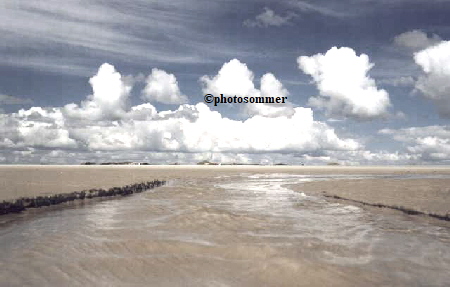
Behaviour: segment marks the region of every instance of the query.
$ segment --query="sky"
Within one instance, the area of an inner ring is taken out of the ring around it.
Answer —
[[[89,0],[1,0],[0,5],[0,164],[78,164],[84,162],[136,161],[157,164],[193,164],[203,160],[227,163],[321,165],[333,162],[349,165],[404,165],[409,164],[444,165],[450,162],[450,0],[215,0],[175,0],[167,1],[149,0],[111,1]],[[211,104],[204,101],[205,94],[244,97],[288,97],[285,104],[243,103]]]

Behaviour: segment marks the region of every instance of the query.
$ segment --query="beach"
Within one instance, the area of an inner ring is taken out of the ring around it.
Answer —
[[[439,178],[439,175],[450,175],[450,167],[441,166],[429,167],[403,166],[395,167],[347,167],[319,166],[315,167],[293,166],[162,166],[38,166],[16,165],[14,166],[0,166],[0,200],[12,200],[22,197],[46,196],[90,189],[119,187],[156,179],[163,180],[196,179],[200,178],[205,179],[221,175],[236,175],[244,172],[253,173],[278,173],[312,175],[336,175],[336,177],[326,181],[307,182],[296,185],[295,189],[310,194],[322,194],[377,205],[396,206],[427,213],[445,215],[450,213],[450,178]],[[338,177],[345,174],[364,175],[388,175],[406,176],[402,178],[371,178],[346,180]],[[427,178],[414,178],[414,175],[423,175]]]
[[[73,203],[30,209],[20,213],[0,216],[0,279],[9,286],[94,286],[302,286],[446,286],[450,279],[450,226],[447,221],[421,214],[413,215],[398,211],[384,212],[387,208],[374,208],[357,202],[405,206],[419,210],[444,213],[448,204],[448,181],[450,170],[445,167],[373,167],[203,166],[1,166],[2,199],[70,192],[94,188],[109,188],[158,179],[167,181],[165,185],[129,196],[102,200],[77,200]]]
[[[322,195],[333,198],[348,200],[371,206],[376,206],[401,208],[412,212],[416,211],[421,213],[438,215],[443,217],[450,215],[450,178],[433,178],[419,179],[415,178],[401,179],[389,179],[379,178],[377,179],[334,180],[330,181],[302,183],[297,186],[297,189],[309,194]]]

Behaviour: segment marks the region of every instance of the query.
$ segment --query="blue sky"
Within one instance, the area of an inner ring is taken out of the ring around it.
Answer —
[[[4,0],[0,5],[1,26],[0,41],[0,163],[77,163],[89,160],[101,161],[128,160],[161,163],[193,163],[205,159],[226,162],[262,163],[323,164],[336,161],[345,164],[448,164],[450,157],[450,30],[450,0],[415,0],[257,1],[213,1],[195,0],[153,1],[14,1]],[[245,96],[289,96],[287,105],[239,104],[213,106],[202,103],[205,93]]]

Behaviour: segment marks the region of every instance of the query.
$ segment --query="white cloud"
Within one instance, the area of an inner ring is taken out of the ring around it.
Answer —
[[[146,104],[143,104],[131,107],[130,111],[127,114],[127,118],[134,120],[149,120],[156,116],[157,115],[157,111],[155,107],[149,103],[144,103]]]
[[[425,74],[418,79],[415,88],[421,92],[425,97],[432,100],[436,105],[441,116],[450,117],[450,41],[444,41],[437,45],[428,48],[414,54],[414,61],[421,67]]]
[[[261,86],[260,88],[261,92],[261,96],[267,97],[268,96],[274,96],[279,97],[288,96],[289,92],[285,89],[280,81],[276,79],[274,75],[270,73],[267,73],[262,76],[261,81]]]
[[[122,79],[121,75],[115,69],[113,65],[107,64],[103,64],[99,69],[97,74],[89,80],[89,82],[93,89],[93,94],[90,99],[97,104],[101,109],[109,111],[121,110],[125,110],[125,103],[131,89],[131,87],[126,85]]]
[[[27,110],[21,109],[16,113],[9,115],[3,115],[0,121],[4,127],[0,133],[0,146],[7,148],[42,147],[51,148],[77,148],[77,142],[69,136],[69,132],[65,125],[65,121],[64,116],[58,108],[49,108],[33,107]]]
[[[403,143],[407,145],[407,150],[411,155],[421,159],[422,161],[431,162],[450,162],[450,126],[436,126],[415,127],[399,129],[384,129],[379,131],[379,133],[391,136],[395,140]]]
[[[292,117],[281,116],[273,118],[255,116],[243,121],[232,120],[224,117],[219,113],[211,110],[203,102],[196,105],[181,105],[176,111],[163,111],[156,114],[153,107],[144,105],[131,109],[129,117],[119,121],[106,121],[101,123],[94,121],[81,124],[67,122],[59,108],[54,108],[46,110],[37,107],[27,110],[22,110],[5,118],[4,123],[9,125],[11,131],[1,134],[5,147],[8,142],[10,147],[29,147],[78,148],[90,150],[133,150],[167,152],[234,152],[249,153],[302,151],[312,151],[322,149],[345,150],[352,150],[361,147],[356,141],[349,139],[340,139],[327,124],[315,121],[311,109],[307,108],[296,108]],[[14,127],[6,121],[14,121]],[[136,111],[141,111],[142,114],[136,115]]]
[[[96,75],[89,80],[93,90],[93,94],[89,96],[86,101],[82,102],[81,107],[73,103],[69,104],[64,107],[64,112],[68,117],[95,119],[115,119],[123,117],[128,105],[127,101],[132,88],[130,81],[120,75],[111,64],[106,63],[101,65]]]
[[[207,76],[203,76],[199,79],[203,85],[203,92],[218,95],[222,94],[227,95],[246,96],[250,96],[256,93],[256,90],[253,82],[254,78],[254,75],[252,71],[248,69],[247,65],[236,59],[233,59],[223,65],[216,76],[212,77]]]
[[[248,104],[244,106],[244,111],[249,115],[260,115],[268,117],[288,116],[292,116],[294,113],[294,109],[292,104],[288,101],[286,101],[286,104]],[[260,84],[260,91],[256,91],[255,95],[259,96],[268,97],[289,97],[289,92],[283,86],[281,82],[271,73],[266,73],[261,77]]]
[[[443,40],[437,35],[433,33],[430,38],[425,32],[418,30],[413,30],[397,35],[394,39],[394,44],[398,46],[404,47],[415,51],[423,49],[437,44]]]
[[[176,110],[158,111],[150,102],[127,108],[126,102],[132,87],[125,85],[126,80],[110,65],[104,64],[90,81],[94,91],[81,106],[75,104],[50,108],[34,107],[27,110],[23,109],[16,113],[0,115],[0,124],[5,127],[0,132],[0,146],[5,150],[15,151],[9,154],[1,152],[0,156],[11,162],[22,161],[27,162],[46,162],[55,157],[55,162],[60,162],[63,150],[69,154],[67,160],[73,162],[81,153],[85,159],[89,155],[95,158],[97,153],[114,153],[126,150],[128,154],[142,155],[150,151],[167,155],[166,160],[174,160],[172,154],[194,154],[215,153],[216,157],[225,160],[244,162],[259,160],[267,162],[268,156],[261,156],[257,154],[316,152],[320,150],[356,150],[362,146],[354,139],[341,139],[330,126],[325,123],[314,120],[312,110],[308,108],[291,108],[293,112],[287,115],[282,113],[269,117],[258,114],[243,120],[235,120],[224,117],[217,111],[213,111],[204,103],[180,105]],[[263,94],[287,95],[287,92],[272,74],[267,74],[262,77],[261,91],[254,89],[252,82],[244,83],[256,93]],[[242,69],[248,79],[253,79],[251,71],[244,69],[245,65],[240,63],[236,67]],[[218,75],[210,81],[221,84],[223,79]],[[49,148],[60,152],[48,153]]]
[[[332,47],[325,55],[319,54],[310,57],[302,56],[297,59],[299,67],[305,74],[311,75],[321,95],[309,98],[309,104],[313,107],[326,110],[329,116],[340,116],[359,119],[368,119],[384,117],[388,114],[387,110],[390,105],[389,95],[384,89],[378,89],[374,80],[367,75],[368,71],[374,66],[369,61],[369,57],[364,54],[357,56],[354,50],[346,47],[340,48]]]
[[[126,84],[130,82],[119,74],[112,66],[102,65],[97,75],[90,79],[94,92],[87,100],[98,111],[108,113],[115,109],[121,110],[120,117],[75,117],[67,111],[67,107],[35,107],[10,114],[0,114],[0,145],[1,149],[0,156],[3,162],[56,163],[76,163],[84,161],[123,161],[128,160],[171,163],[175,162],[192,163],[206,159],[224,162],[258,163],[269,164],[280,162],[295,164],[324,164],[335,161],[344,164],[399,164],[423,162],[450,162],[450,127],[442,126],[416,127],[396,130],[388,129],[380,130],[379,134],[390,136],[407,147],[404,152],[374,151],[366,150],[356,139],[340,138],[328,124],[315,120],[311,108],[292,107],[293,113],[267,116],[260,112],[243,120],[230,119],[211,109],[204,103],[193,105],[183,104],[174,110],[158,111],[150,102],[127,108],[126,101],[131,87]],[[233,71],[241,69],[241,75],[245,75],[243,87],[258,95],[287,95],[288,93],[274,75],[267,73],[261,78],[261,89],[256,89],[253,84],[253,73],[236,59]],[[204,78],[214,88],[227,80],[227,69],[221,69],[216,77]],[[89,115],[86,105],[79,107],[74,104],[79,113]],[[116,88],[110,91],[107,86]],[[232,90],[238,94],[242,91]]]
[[[182,105],[175,111],[163,111],[146,120],[140,121],[123,121],[115,125],[98,127],[78,128],[72,133],[87,143],[88,148],[96,150],[134,149],[139,150],[191,152],[244,152],[251,153],[283,151],[297,151],[314,150],[322,148],[337,149],[354,149],[360,147],[355,141],[339,139],[333,130],[325,124],[313,120],[312,111],[306,108],[296,108],[293,116],[289,118],[284,116],[273,118],[255,116],[243,121],[238,121],[225,118],[219,113],[211,110],[203,102],[196,105]]]
[[[290,19],[294,17],[294,14],[289,14],[285,16],[282,16],[278,15],[272,10],[266,7],[265,7],[263,12],[255,17],[255,19],[249,19],[243,22],[244,26],[251,27],[264,27],[275,26],[277,27],[288,24]]]
[[[241,63],[238,59],[234,59],[222,65],[222,67],[214,77],[204,76],[200,78],[203,88],[205,94],[210,93],[216,96],[224,95],[224,96],[257,97],[261,96],[282,97],[288,96],[289,92],[285,89],[281,83],[273,74],[269,73],[264,74],[261,78],[261,86],[258,90],[254,84],[254,73],[249,69],[245,63]],[[256,115],[260,115],[268,117],[287,116],[292,116],[294,112],[292,104],[288,101],[284,104],[253,104],[249,103],[240,105],[245,113],[250,116]]]
[[[166,104],[180,104],[189,102],[187,96],[183,95],[178,87],[178,83],[175,76],[164,71],[159,69],[153,68],[151,74],[147,77],[146,82],[146,86],[142,93],[143,99],[150,101],[154,101]]]

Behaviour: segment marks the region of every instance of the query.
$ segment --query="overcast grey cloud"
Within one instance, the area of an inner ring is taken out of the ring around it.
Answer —
[[[450,34],[450,1],[401,0],[393,1],[319,0],[245,1],[229,0],[121,1],[79,0],[19,1],[5,0],[0,3],[0,54],[0,163],[77,163],[85,161],[149,161],[159,163],[193,163],[207,158],[222,162],[316,164],[336,161],[346,164],[446,164],[450,160],[448,127],[450,100],[449,44]],[[228,96],[287,97],[286,104],[205,104],[202,99],[205,93]]]

